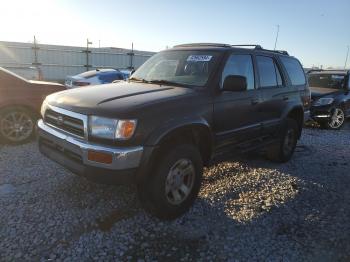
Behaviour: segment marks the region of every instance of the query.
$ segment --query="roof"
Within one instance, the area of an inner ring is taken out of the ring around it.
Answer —
[[[264,49],[261,45],[253,44],[246,44],[236,45],[217,43],[191,43],[187,44],[183,44],[174,46],[175,49],[180,48],[195,48],[208,49],[206,48],[215,49],[249,49],[259,51],[270,52],[289,56],[288,52],[283,50],[272,50]]]

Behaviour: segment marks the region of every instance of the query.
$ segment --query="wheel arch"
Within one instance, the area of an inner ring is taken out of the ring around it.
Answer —
[[[298,137],[299,139],[301,136],[302,130],[304,122],[304,111],[302,107],[303,106],[298,106],[290,109],[286,115],[287,118],[294,119],[297,123],[299,128]]]
[[[0,106],[0,113],[6,110],[8,110],[12,108],[20,108],[30,112],[30,114],[31,114],[37,118],[40,118],[40,113],[32,107],[27,105],[21,104],[5,104]]]
[[[204,120],[198,120],[196,121],[188,121],[184,123],[179,123],[168,127],[163,129],[162,132],[157,132],[157,135],[151,136],[147,143],[156,145],[158,149],[155,153],[159,155],[164,149],[176,144],[183,143],[190,143],[195,144],[198,148],[201,154],[203,162],[205,165],[209,163],[211,156],[213,148],[213,138],[211,130],[209,124]]]

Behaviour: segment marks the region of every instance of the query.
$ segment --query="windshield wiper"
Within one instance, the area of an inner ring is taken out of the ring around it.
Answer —
[[[148,81],[142,78],[133,77],[128,79],[131,81],[135,81],[145,83],[149,82]]]
[[[148,80],[141,78],[133,77],[128,80],[133,81],[135,81],[145,83],[151,84],[168,85],[178,86],[182,86],[182,87],[186,85],[182,84],[179,83],[166,80]]]
[[[179,83],[166,80],[150,80],[146,82],[154,84],[167,85],[182,86],[186,86],[183,84]]]

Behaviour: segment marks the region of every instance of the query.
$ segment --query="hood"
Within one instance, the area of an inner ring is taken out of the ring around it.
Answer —
[[[33,80],[28,80],[29,83],[37,85],[43,85],[48,86],[46,85],[55,86],[63,86],[63,85],[58,83],[52,82],[41,81]]]
[[[344,92],[345,91],[337,89],[329,88],[311,87],[310,86],[311,95],[313,99],[322,97],[327,96],[335,96]]]
[[[49,104],[55,106],[76,112],[89,115],[93,114],[102,115],[111,115],[133,110],[149,104],[157,103],[175,99],[178,97],[187,96],[194,93],[194,91],[188,88],[150,84],[138,83],[124,82],[122,83],[117,83],[94,86],[83,88],[72,89],[51,95],[47,98]]]

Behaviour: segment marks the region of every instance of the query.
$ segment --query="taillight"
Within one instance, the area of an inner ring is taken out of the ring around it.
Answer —
[[[76,82],[73,82],[73,85],[78,86],[86,86],[91,84],[87,82],[74,81]]]
[[[304,108],[309,108],[311,103],[311,93],[309,89],[305,90],[303,93],[302,91],[301,97],[303,104]]]

